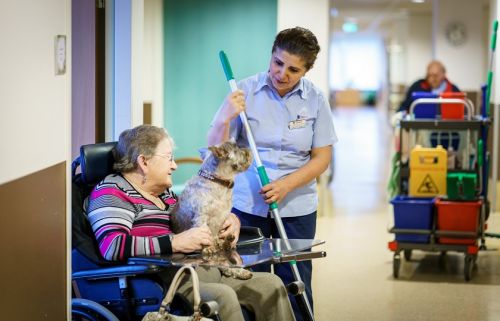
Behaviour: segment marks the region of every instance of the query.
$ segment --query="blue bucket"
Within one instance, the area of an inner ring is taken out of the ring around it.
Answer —
[[[416,119],[435,119],[438,113],[438,104],[433,104],[426,103],[424,104],[420,104],[416,105],[413,111],[414,115]],[[435,94],[428,92],[412,92],[412,102],[419,98],[438,98],[439,96]]]
[[[398,229],[431,230],[432,226],[434,206],[435,198],[420,198],[398,195],[390,201],[394,208],[394,227]],[[429,243],[430,235],[424,234],[418,234],[396,233],[396,241],[415,243]]]

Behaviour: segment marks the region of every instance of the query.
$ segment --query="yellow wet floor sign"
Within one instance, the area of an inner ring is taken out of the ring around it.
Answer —
[[[429,194],[439,194],[439,190],[438,188],[432,179],[433,178],[429,175],[426,175],[424,179],[418,189],[418,193]]]
[[[409,195],[412,196],[427,197],[441,195],[446,195],[447,151],[440,146],[433,148],[426,148],[419,146],[417,146],[411,150],[410,159]]]

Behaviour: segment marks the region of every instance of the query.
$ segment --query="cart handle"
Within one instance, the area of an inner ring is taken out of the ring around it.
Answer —
[[[474,108],[471,100],[469,99],[446,98],[419,98],[415,100],[414,100],[410,106],[409,113],[410,116],[413,116],[413,112],[415,107],[420,104],[436,103],[439,104],[443,103],[458,104],[462,104],[466,106],[467,112],[467,120],[471,120],[472,119],[472,115]]]

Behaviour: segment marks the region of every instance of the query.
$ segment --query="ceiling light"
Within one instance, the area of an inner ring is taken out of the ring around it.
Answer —
[[[358,31],[358,27],[357,23],[350,21],[345,21],[342,26],[342,30],[347,33],[353,33]]]

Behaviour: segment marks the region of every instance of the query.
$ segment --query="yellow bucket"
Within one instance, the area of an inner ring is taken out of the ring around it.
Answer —
[[[446,185],[447,163],[447,152],[440,144],[435,148],[425,148],[418,145],[410,151],[410,159],[409,196],[425,197],[443,195],[447,195]]]

